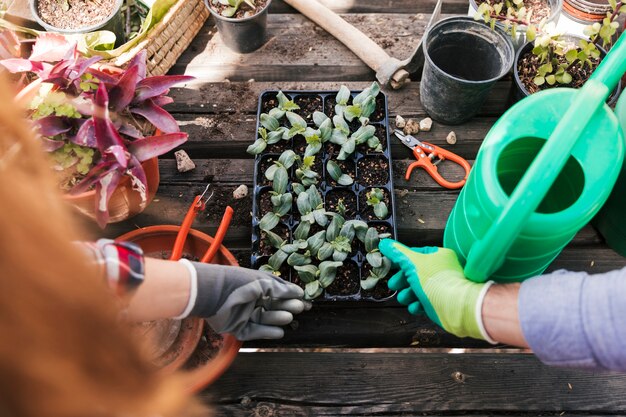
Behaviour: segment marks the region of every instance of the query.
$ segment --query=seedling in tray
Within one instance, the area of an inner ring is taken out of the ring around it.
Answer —
[[[253,265],[296,282],[304,288],[306,298],[313,299],[322,296],[328,300],[351,299],[384,299],[392,295],[386,290],[374,291],[390,273],[391,263],[377,249],[381,238],[395,236],[392,198],[390,150],[382,147],[387,141],[386,101],[377,83],[357,94],[352,94],[344,85],[337,93],[291,92],[268,92],[261,96],[258,115],[258,138],[247,150],[257,157],[255,168],[255,196],[253,206],[254,229],[253,236]],[[291,148],[275,154],[269,146],[284,140],[289,141]],[[375,120],[380,120],[379,115],[385,114],[383,121],[370,121],[371,114],[376,114]],[[287,278],[286,267],[291,269]],[[385,294],[380,298],[374,294]]]

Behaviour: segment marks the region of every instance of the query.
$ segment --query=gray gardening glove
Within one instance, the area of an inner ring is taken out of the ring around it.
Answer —
[[[278,339],[283,337],[285,331],[280,327],[291,323],[294,315],[311,308],[311,304],[303,300],[304,292],[302,288],[268,273],[240,267],[191,262],[197,273],[197,297],[189,315],[205,318],[211,327],[218,333],[230,333],[242,341],[261,339]]]

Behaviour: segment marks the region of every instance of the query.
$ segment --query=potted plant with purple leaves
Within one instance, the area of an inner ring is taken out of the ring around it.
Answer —
[[[185,76],[166,76],[146,77],[145,51],[137,55],[124,70],[112,67],[95,66],[100,57],[86,59],[79,55],[75,45],[66,45],[63,49],[53,35],[39,37],[29,59],[17,58],[1,60],[0,64],[12,73],[25,75],[20,79],[27,80],[17,97],[28,105],[30,117],[39,133],[42,146],[50,155],[54,169],[60,173],[60,187],[67,192],[67,199],[83,213],[96,220],[102,228],[109,222],[121,221],[142,211],[155,195],[159,180],[157,157],[187,141],[187,134],[181,133],[175,119],[161,107],[173,101],[166,95],[172,85],[192,79]]]

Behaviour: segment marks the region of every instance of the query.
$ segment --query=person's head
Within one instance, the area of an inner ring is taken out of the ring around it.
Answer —
[[[82,237],[71,213],[63,202],[49,164],[20,109],[11,105],[13,99],[12,90],[5,77],[0,74],[0,145],[0,415],[50,417],[91,416],[165,416],[186,414],[189,410],[189,398],[183,392],[179,377],[159,374],[146,358],[140,345],[127,327],[119,321],[115,299],[93,267],[86,263],[82,253],[71,242]]]

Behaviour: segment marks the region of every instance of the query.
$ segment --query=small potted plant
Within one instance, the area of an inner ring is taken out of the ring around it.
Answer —
[[[264,92],[259,104],[258,139],[248,147],[248,152],[258,156],[255,171],[255,190],[253,202],[254,230],[253,242],[254,266],[303,286],[307,299],[323,298],[329,300],[385,299],[390,296],[384,284],[392,264],[375,249],[378,239],[390,236],[393,232],[391,168],[386,129],[387,119],[385,99],[377,83],[357,94],[353,94],[343,85],[337,93],[285,92]]]
[[[121,9],[124,2],[123,0],[29,0],[31,12],[35,19],[46,31],[67,34],[94,32],[100,30],[107,30],[113,32],[116,36],[116,46],[123,44],[125,40],[125,34]]]
[[[83,213],[94,218],[102,228],[109,222],[120,221],[143,210],[156,193],[159,180],[157,157],[187,141],[187,134],[181,133],[175,119],[160,106],[173,102],[166,94],[172,85],[192,78],[184,76],[168,76],[146,77],[145,52],[138,54],[125,70],[106,67],[95,68],[98,57],[86,59],[78,54],[74,45],[67,49],[68,45],[60,35],[46,34],[38,38],[29,59],[14,58],[0,61],[0,65],[15,73],[24,74],[25,85],[18,94],[19,99],[28,104],[30,117],[39,133],[42,145],[49,153],[55,169],[59,172],[60,187],[68,192],[67,199]]]
[[[216,22],[217,28],[221,36],[224,43],[231,49],[240,53],[249,53],[259,48],[265,41],[265,35],[267,23],[267,12],[272,0],[204,0],[206,5]]]

